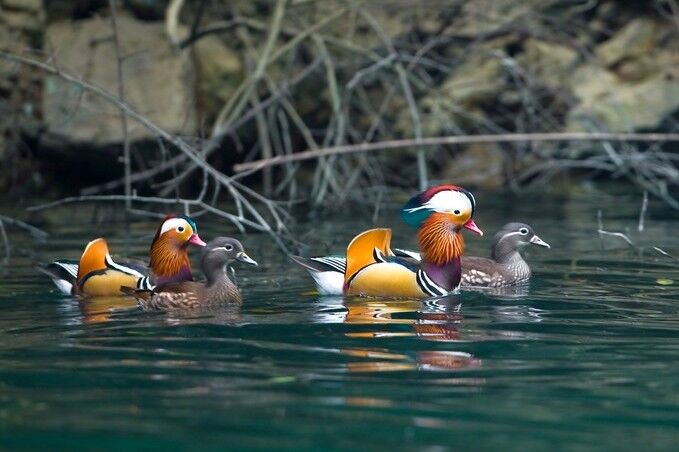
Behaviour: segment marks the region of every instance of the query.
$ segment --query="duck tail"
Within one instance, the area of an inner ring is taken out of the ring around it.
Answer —
[[[104,270],[107,268],[106,259],[109,255],[109,251],[107,243],[104,238],[98,238],[88,243],[80,259],[76,282],[81,283],[84,277],[93,272],[99,270]]]
[[[69,295],[72,294],[73,287],[76,283],[78,271],[78,261],[70,260],[57,260],[45,265],[41,265],[35,268],[50,277],[54,283],[62,293]]]
[[[289,257],[295,262],[307,270],[314,280],[318,290],[321,295],[341,295],[343,290],[346,262],[344,257],[336,256],[314,257],[307,258],[305,257],[290,255]]]
[[[288,255],[291,259],[311,273],[318,272],[322,272],[335,271],[344,274],[346,265],[346,259],[339,256],[305,257],[293,255]]]
[[[394,255],[390,248],[391,234],[391,229],[385,228],[378,228],[365,231],[354,238],[347,247],[347,252],[346,269],[344,277],[345,287],[349,282],[353,276],[366,266],[379,261],[376,250],[384,256]]]

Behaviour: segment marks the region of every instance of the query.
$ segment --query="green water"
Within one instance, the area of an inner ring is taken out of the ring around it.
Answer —
[[[528,294],[501,298],[469,292],[437,301],[385,301],[318,297],[312,293],[312,280],[277,251],[265,236],[254,234],[241,237],[250,255],[261,263],[259,269],[238,268],[245,303],[241,308],[180,315],[142,312],[125,300],[83,302],[55,293],[51,282],[33,270],[34,263],[56,257],[76,257],[85,241],[101,233],[109,237],[112,249],[143,256],[155,225],[146,221],[133,224],[128,234],[123,224],[73,224],[64,213],[63,226],[52,228],[47,244],[36,245],[20,232],[10,231],[15,253],[0,283],[0,449],[9,450],[148,450],[164,448],[183,450],[287,449],[486,450],[677,450],[679,439],[679,263],[650,249],[655,245],[679,257],[679,215],[652,202],[643,235],[636,232],[640,195],[611,197],[589,194],[569,198],[494,198],[478,194],[477,224],[488,233],[482,240],[467,234],[468,253],[485,253],[489,237],[506,219],[528,221],[553,248],[526,250],[535,274]],[[300,224],[296,233],[314,252],[340,251],[355,233],[372,225],[371,212],[363,213],[360,220],[332,217]],[[393,205],[384,205],[377,224],[394,226],[396,245],[414,246],[413,232],[401,226]],[[602,207],[606,229],[626,231],[643,250],[634,250],[618,239],[598,240],[596,214]],[[202,237],[233,233],[229,226],[213,218],[199,221]]]

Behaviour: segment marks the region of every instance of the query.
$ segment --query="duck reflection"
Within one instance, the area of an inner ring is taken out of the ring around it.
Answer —
[[[170,325],[202,323],[223,324],[236,324],[242,320],[240,309],[239,305],[228,304],[221,306],[213,306],[195,309],[176,310],[156,315],[161,321]],[[97,324],[112,321],[116,313],[135,311],[141,311],[138,302],[132,297],[111,296],[111,297],[82,298],[77,300],[83,324]]]
[[[481,293],[489,297],[501,300],[509,300],[511,301],[526,298],[529,294],[530,284],[527,280],[513,285],[497,287],[479,287],[467,286],[462,288],[463,291],[476,292]]]
[[[138,305],[136,300],[130,297],[113,296],[109,297],[82,298],[78,299],[78,303],[83,319],[83,323],[88,324],[93,324],[102,323],[110,321],[113,314],[120,311],[137,309]]]
[[[457,293],[445,297],[423,301],[414,299],[400,300],[380,300],[351,297],[344,299],[344,323],[358,325],[409,325],[406,331],[393,331],[375,330],[345,333],[348,337],[360,339],[372,338],[417,337],[430,341],[455,342],[461,339],[460,327],[464,318],[461,312],[461,303]],[[373,372],[419,370],[451,370],[479,366],[482,362],[466,352],[449,350],[429,350],[416,352],[414,357],[407,355],[392,353],[387,350],[365,349],[342,349],[342,353],[348,356],[364,358],[368,360],[347,363],[347,367],[350,372]]]

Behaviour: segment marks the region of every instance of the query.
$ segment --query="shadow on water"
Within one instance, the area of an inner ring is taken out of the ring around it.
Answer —
[[[121,298],[84,301],[56,294],[48,281],[33,271],[34,263],[56,257],[75,257],[90,234],[72,225],[53,232],[48,244],[36,246],[17,236],[12,265],[0,286],[0,447],[11,449],[41,448],[54,449],[230,448],[385,449],[464,448],[478,450],[673,450],[679,433],[679,264],[652,251],[652,245],[679,256],[678,217],[652,204],[644,235],[634,234],[639,207],[636,197],[621,198],[613,212],[603,211],[607,229],[628,232],[639,248],[633,249],[613,238],[598,239],[596,217],[600,199],[584,196],[550,202],[512,198],[492,200],[476,216],[488,236],[508,219],[528,221],[553,250],[526,250],[535,275],[529,285],[508,291],[466,292],[434,300],[388,300],[316,296],[311,279],[258,235],[242,237],[249,254],[261,263],[260,269],[236,268],[245,304],[203,311],[162,313],[141,311],[132,299]],[[354,219],[335,219],[300,225],[300,236],[307,237],[312,252],[341,251],[354,233],[373,224]],[[134,223],[130,237],[121,235],[114,225],[104,229],[114,251],[128,245],[133,255],[144,255],[154,224]],[[393,225],[398,246],[415,247],[413,234],[392,215],[380,219],[380,224]],[[488,241],[467,237],[467,252],[485,256]],[[200,224],[202,236],[225,234],[222,223]]]

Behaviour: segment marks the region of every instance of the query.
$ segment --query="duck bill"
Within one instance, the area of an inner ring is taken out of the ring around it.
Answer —
[[[200,246],[206,246],[206,243],[195,233],[193,233],[190,237],[188,241],[188,243],[193,245]]]
[[[530,243],[535,245],[545,247],[549,249],[550,248],[551,248],[549,244],[545,242],[536,235],[535,235],[530,239]]]
[[[478,235],[483,236],[483,232],[475,223],[472,219],[469,219],[463,226],[464,228],[469,230],[473,232]]]
[[[236,260],[237,260],[246,264],[252,265],[254,266],[258,266],[258,263],[247,255],[245,252],[239,252],[236,256]]]

